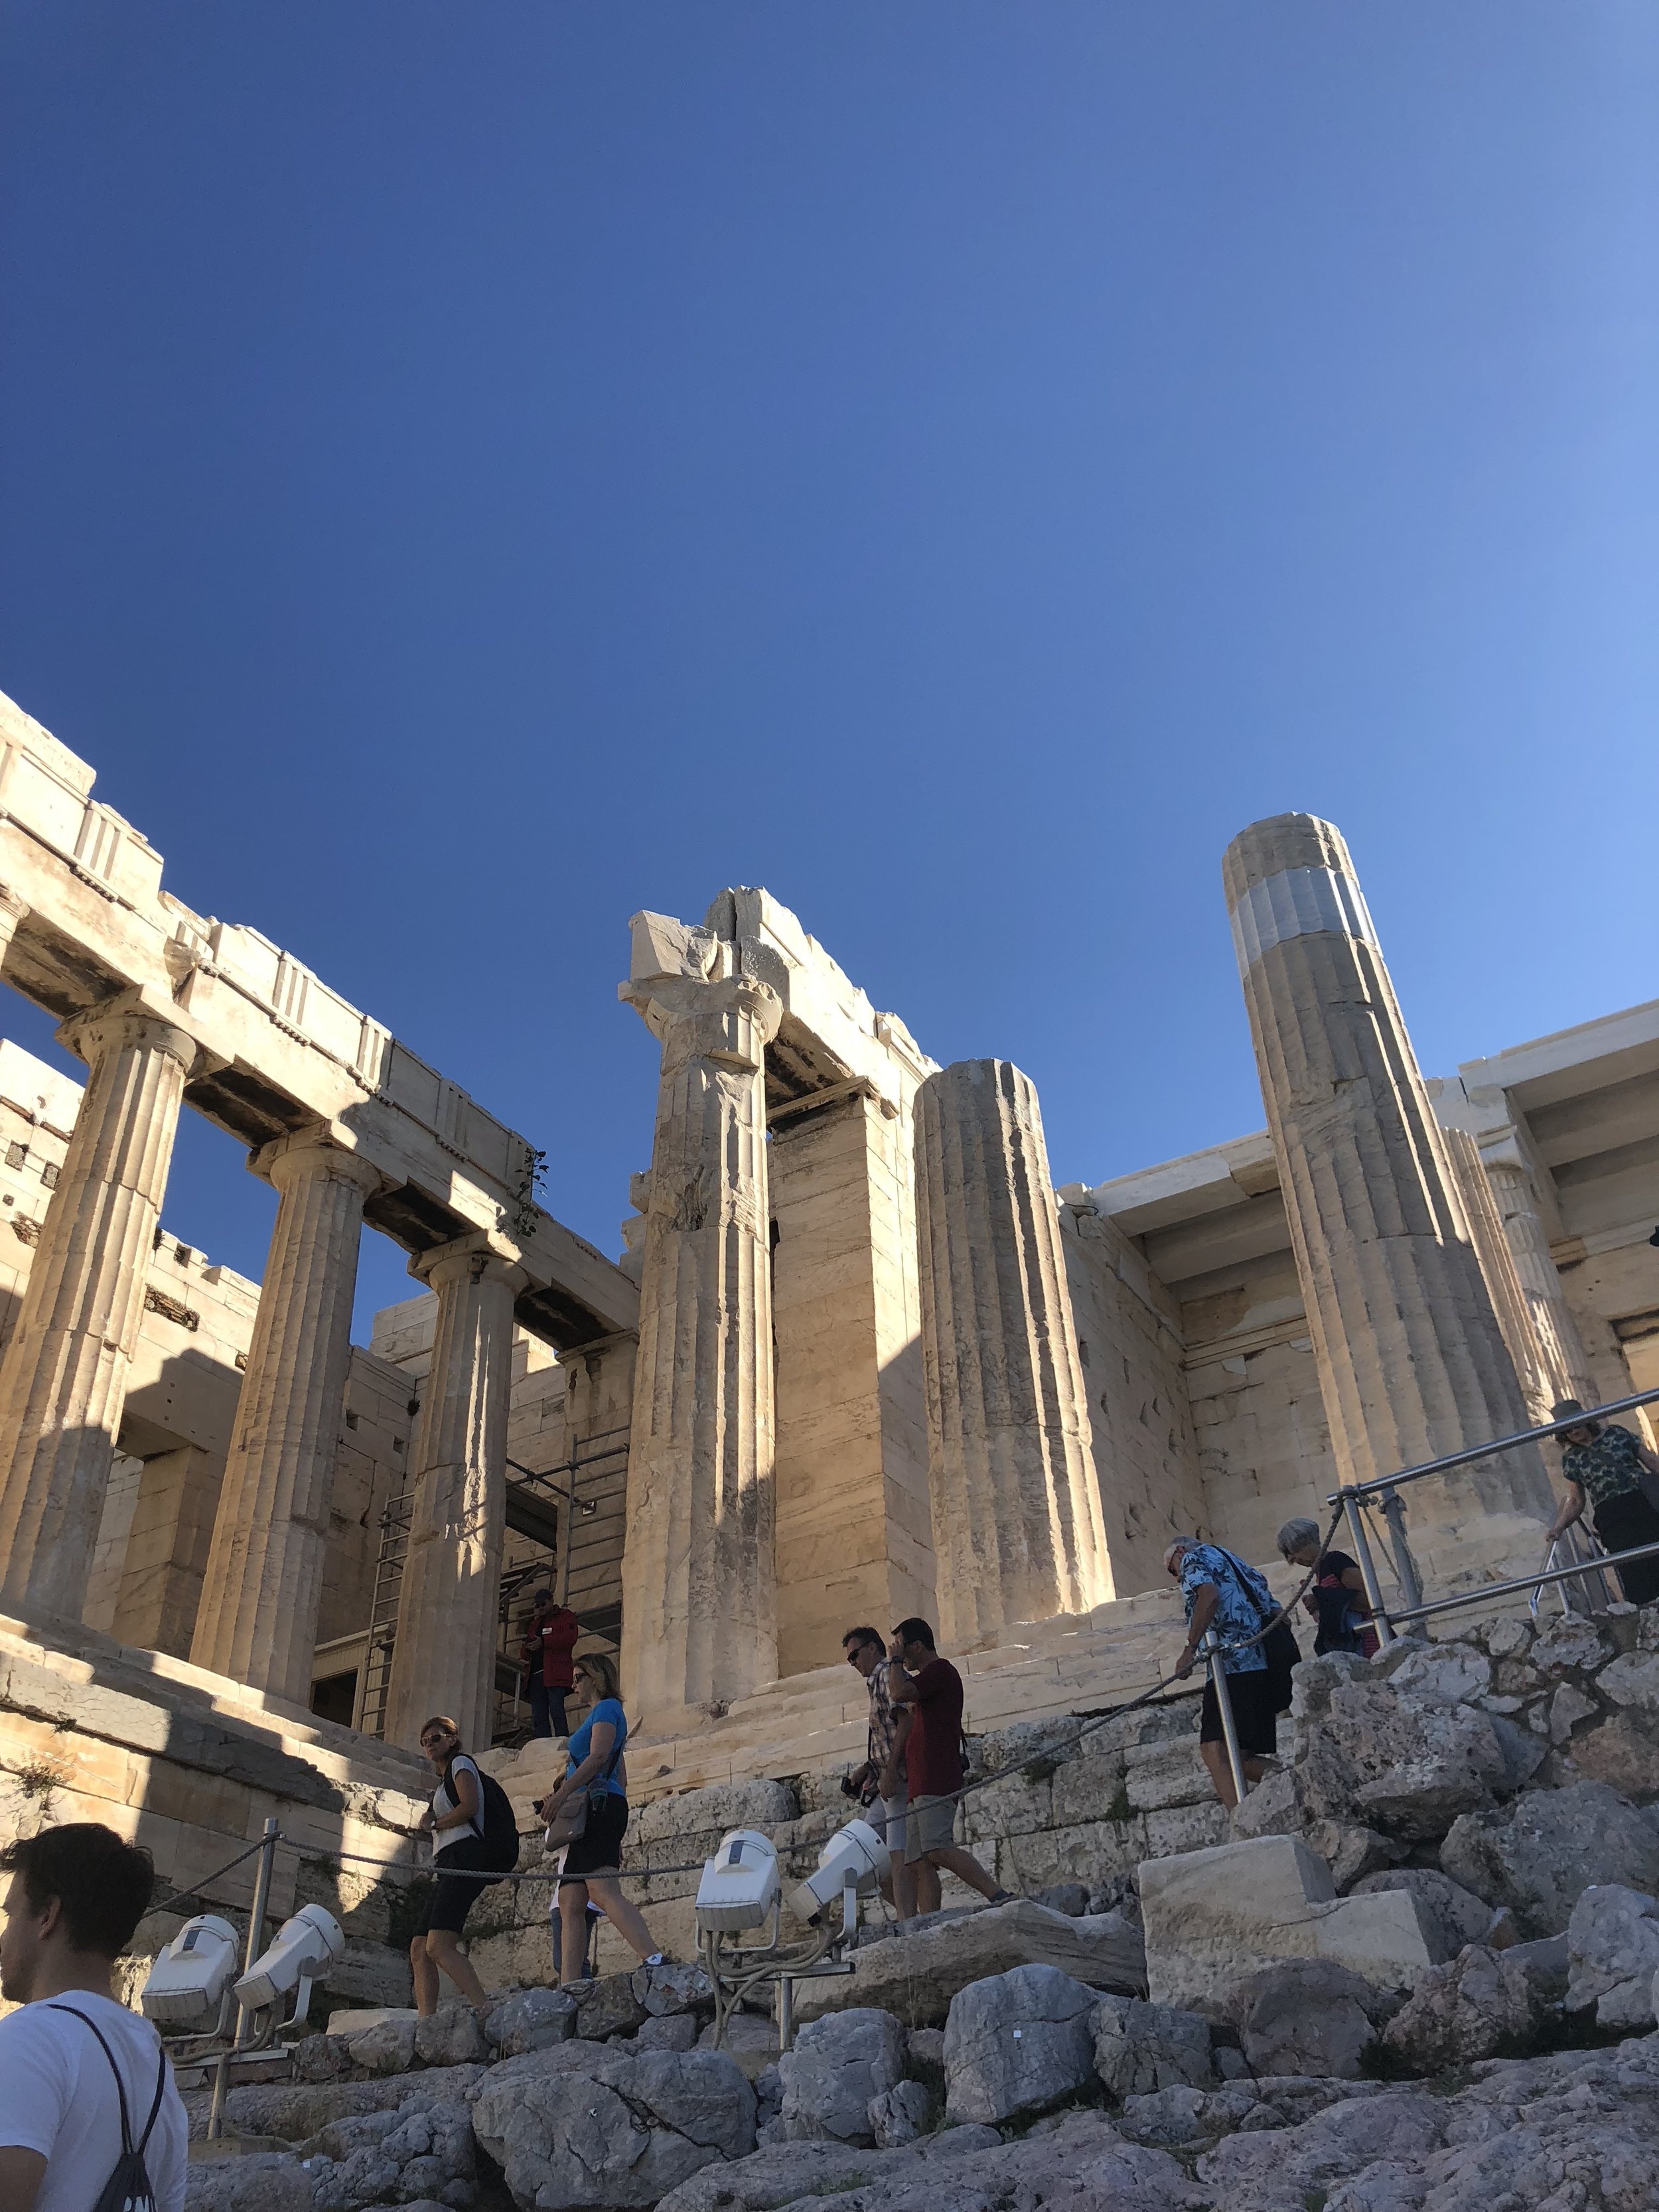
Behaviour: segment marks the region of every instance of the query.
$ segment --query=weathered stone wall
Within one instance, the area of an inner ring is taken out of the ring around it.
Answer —
[[[1067,1203],[1060,1211],[1063,1244],[1115,1588],[1121,1595],[1156,1587],[1162,1575],[1162,1556],[1175,1534],[1197,1532],[1207,1520],[1176,1309],[1133,1243],[1114,1224],[1083,1204]]]
[[[406,2002],[411,1885],[422,1882],[412,1840],[426,1786],[417,1763],[336,1728],[274,1711],[248,1692],[179,1662],[150,1663],[89,1632],[77,1646],[25,1637],[12,1624],[0,1629],[0,1843],[71,1820],[98,1820],[152,1852],[161,1894],[177,1887],[187,1895],[143,1923],[136,1942],[132,1978],[193,1911],[222,1908],[245,1913],[252,1899],[254,1860],[219,1872],[277,1818],[284,1839],[276,1856],[270,1909],[276,1921],[314,1899],[337,1914],[349,1936],[346,1960],[330,1982],[329,2002]],[[369,1864],[343,1864],[332,1853],[362,1853]]]

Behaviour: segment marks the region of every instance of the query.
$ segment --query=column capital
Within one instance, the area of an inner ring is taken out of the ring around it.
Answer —
[[[32,910],[27,902],[4,884],[0,884],[0,939],[8,939],[28,916]]]
[[[410,1275],[435,1291],[465,1281],[504,1283],[515,1297],[530,1285],[531,1277],[520,1264],[519,1246],[498,1231],[482,1230],[411,1255],[407,1267]]]
[[[341,1144],[327,1125],[317,1124],[270,1142],[249,1154],[249,1169],[284,1193],[299,1182],[319,1177],[351,1184],[369,1199],[386,1187],[386,1177],[368,1160]]]
[[[727,977],[708,981],[688,975],[655,975],[623,983],[617,988],[620,1000],[634,1006],[664,1048],[664,1073],[688,1059],[702,1058],[753,1073],[763,1066],[764,1047],[776,1036],[784,1012],[781,998],[769,985],[751,977]]]
[[[54,1032],[58,1043],[91,1066],[99,1054],[112,1047],[145,1045],[176,1059],[188,1077],[198,1060],[200,1047],[186,1029],[148,1002],[142,990],[128,991],[65,1018]]]

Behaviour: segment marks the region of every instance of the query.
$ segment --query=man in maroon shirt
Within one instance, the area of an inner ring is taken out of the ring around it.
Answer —
[[[964,1688],[958,1670],[937,1654],[932,1626],[918,1617],[899,1623],[889,1644],[888,1693],[894,1703],[910,1708],[913,1722],[904,1747],[909,1804],[904,1858],[914,1872],[916,1912],[937,1911],[940,1904],[940,1869],[948,1870],[991,1903],[1006,1902],[1012,1895],[984,1872],[972,1855],[952,1843],[957,1794],[964,1775],[960,1741]]]
[[[532,1596],[532,1613],[521,1645],[521,1659],[531,1708],[533,1735],[543,1738],[568,1735],[564,1702],[574,1683],[573,1648],[581,1631],[574,1613],[556,1603],[552,1590],[543,1588]]]

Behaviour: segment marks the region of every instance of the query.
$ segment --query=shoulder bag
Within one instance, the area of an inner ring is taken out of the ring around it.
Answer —
[[[601,1775],[579,1792],[566,1799],[546,1826],[544,1846],[549,1852],[560,1850],[580,1839],[586,1832],[590,1809],[595,1801],[608,1794],[605,1788],[616,1769],[624,1749],[625,1738],[619,1739]]]

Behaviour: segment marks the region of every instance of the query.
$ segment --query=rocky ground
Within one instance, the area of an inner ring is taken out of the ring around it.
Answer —
[[[569,1993],[532,1987],[504,1996],[481,2021],[459,2005],[423,2023],[398,2014],[300,2046],[295,2082],[232,2092],[231,2125],[264,2148],[191,2166],[191,2212],[351,2212],[392,2204],[525,2212],[767,2212],[809,2205],[845,2212],[1028,2212],[1046,2204],[1121,2212],[1645,2212],[1659,2206],[1659,1633],[1625,1607],[1595,1625],[1498,1622],[1474,1638],[1299,1668],[1293,1750],[1227,1828],[1207,1818],[1177,1855],[1079,1865],[1046,1896],[861,1946],[854,1976],[818,1986],[820,2010],[780,2061],[768,2021],[740,2015],[725,2051],[712,2049],[711,1992],[696,1968],[616,1973]],[[1024,1761],[1013,1731],[992,1752],[1011,1768],[1011,1796],[1093,1811],[1097,1826],[1149,1815],[1121,1802],[1126,1772],[1143,1796],[1167,1790],[1189,1747],[1163,1738]],[[1100,1766],[1115,1805],[1091,1804],[1083,1771]]]

